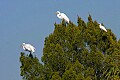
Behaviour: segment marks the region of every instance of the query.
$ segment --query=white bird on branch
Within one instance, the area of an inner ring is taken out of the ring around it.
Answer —
[[[33,58],[32,52],[33,54],[35,52],[35,48],[30,44],[26,44],[24,43],[22,44],[23,50],[30,52],[29,57]]]
[[[103,31],[107,32],[106,28],[99,23],[99,25],[100,29],[105,30]]]
[[[68,23],[69,23],[69,19],[64,13],[60,13],[60,11],[57,11],[56,13],[58,18],[63,20],[63,19]]]

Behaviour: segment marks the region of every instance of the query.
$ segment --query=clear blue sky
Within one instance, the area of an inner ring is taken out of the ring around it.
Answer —
[[[42,52],[44,44],[44,40],[46,36],[53,32],[54,28],[54,23],[60,23],[61,20],[60,20],[56,17],[55,12],[58,10],[65,13],[70,19],[73,23],[77,24],[77,15],[79,15],[83,20],[87,21],[88,13],[89,13],[92,15],[93,19],[99,21],[97,22],[103,23],[107,27],[105,28],[111,29],[118,39],[120,38],[120,0],[0,0],[0,80],[21,80],[20,73],[20,64],[19,60],[20,54],[23,50],[20,46],[23,42],[33,44],[36,48],[35,56],[36,55],[40,60],[43,53]]]

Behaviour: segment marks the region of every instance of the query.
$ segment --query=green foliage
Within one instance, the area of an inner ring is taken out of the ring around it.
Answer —
[[[31,58],[27,56],[25,56],[25,54],[21,52],[20,63],[21,61],[21,68],[20,66],[21,70],[21,76],[23,76],[23,79],[26,80],[44,80],[43,69],[43,65],[39,63],[39,59],[38,61],[37,57],[33,58]]]
[[[62,78],[62,80],[76,80],[76,72],[71,69],[70,70],[66,70],[63,75]]]
[[[61,80],[61,77],[60,77],[58,72],[54,72],[53,76],[52,74],[52,79],[50,80]]]
[[[54,23],[55,29],[49,36],[45,38],[42,60],[43,64],[40,64],[40,63],[37,57],[36,57],[32,59],[23,53],[21,53],[20,61],[21,63],[21,76],[26,80],[119,80],[120,78],[120,40],[117,41],[115,36],[111,31],[110,29],[107,29],[107,32],[104,31],[99,28],[99,25],[97,21],[93,21],[93,20],[90,14],[88,17],[88,22],[84,22],[79,16],[78,19],[78,25],[76,25],[71,22],[68,24],[66,24],[64,20],[59,24]]]

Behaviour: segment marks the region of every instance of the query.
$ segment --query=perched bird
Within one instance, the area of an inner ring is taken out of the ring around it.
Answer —
[[[35,48],[30,44],[26,44],[24,43],[22,44],[23,50],[30,52],[29,57],[33,58],[32,52],[33,54],[35,52]]]
[[[69,23],[69,19],[64,13],[60,13],[60,11],[57,11],[56,13],[58,18],[63,20],[63,19],[68,23]]]
[[[103,31],[107,32],[106,28],[99,23],[99,25],[100,29],[105,30]]]

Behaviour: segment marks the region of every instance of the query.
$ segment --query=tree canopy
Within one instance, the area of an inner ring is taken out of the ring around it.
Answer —
[[[28,80],[116,80],[120,79],[120,40],[117,40],[115,35],[114,34],[110,29],[107,29],[107,32],[104,31],[99,28],[99,23],[96,21],[92,20],[92,18],[90,14],[88,17],[88,21],[86,22],[79,17],[78,18],[77,25],[71,22],[68,24],[66,24],[64,20],[59,24],[54,23],[55,28],[53,32],[48,36],[45,38],[43,52],[42,60],[43,64],[40,63],[37,57],[31,58],[26,55],[24,54],[26,53],[21,52],[20,60],[21,64],[21,75],[23,79]]]

